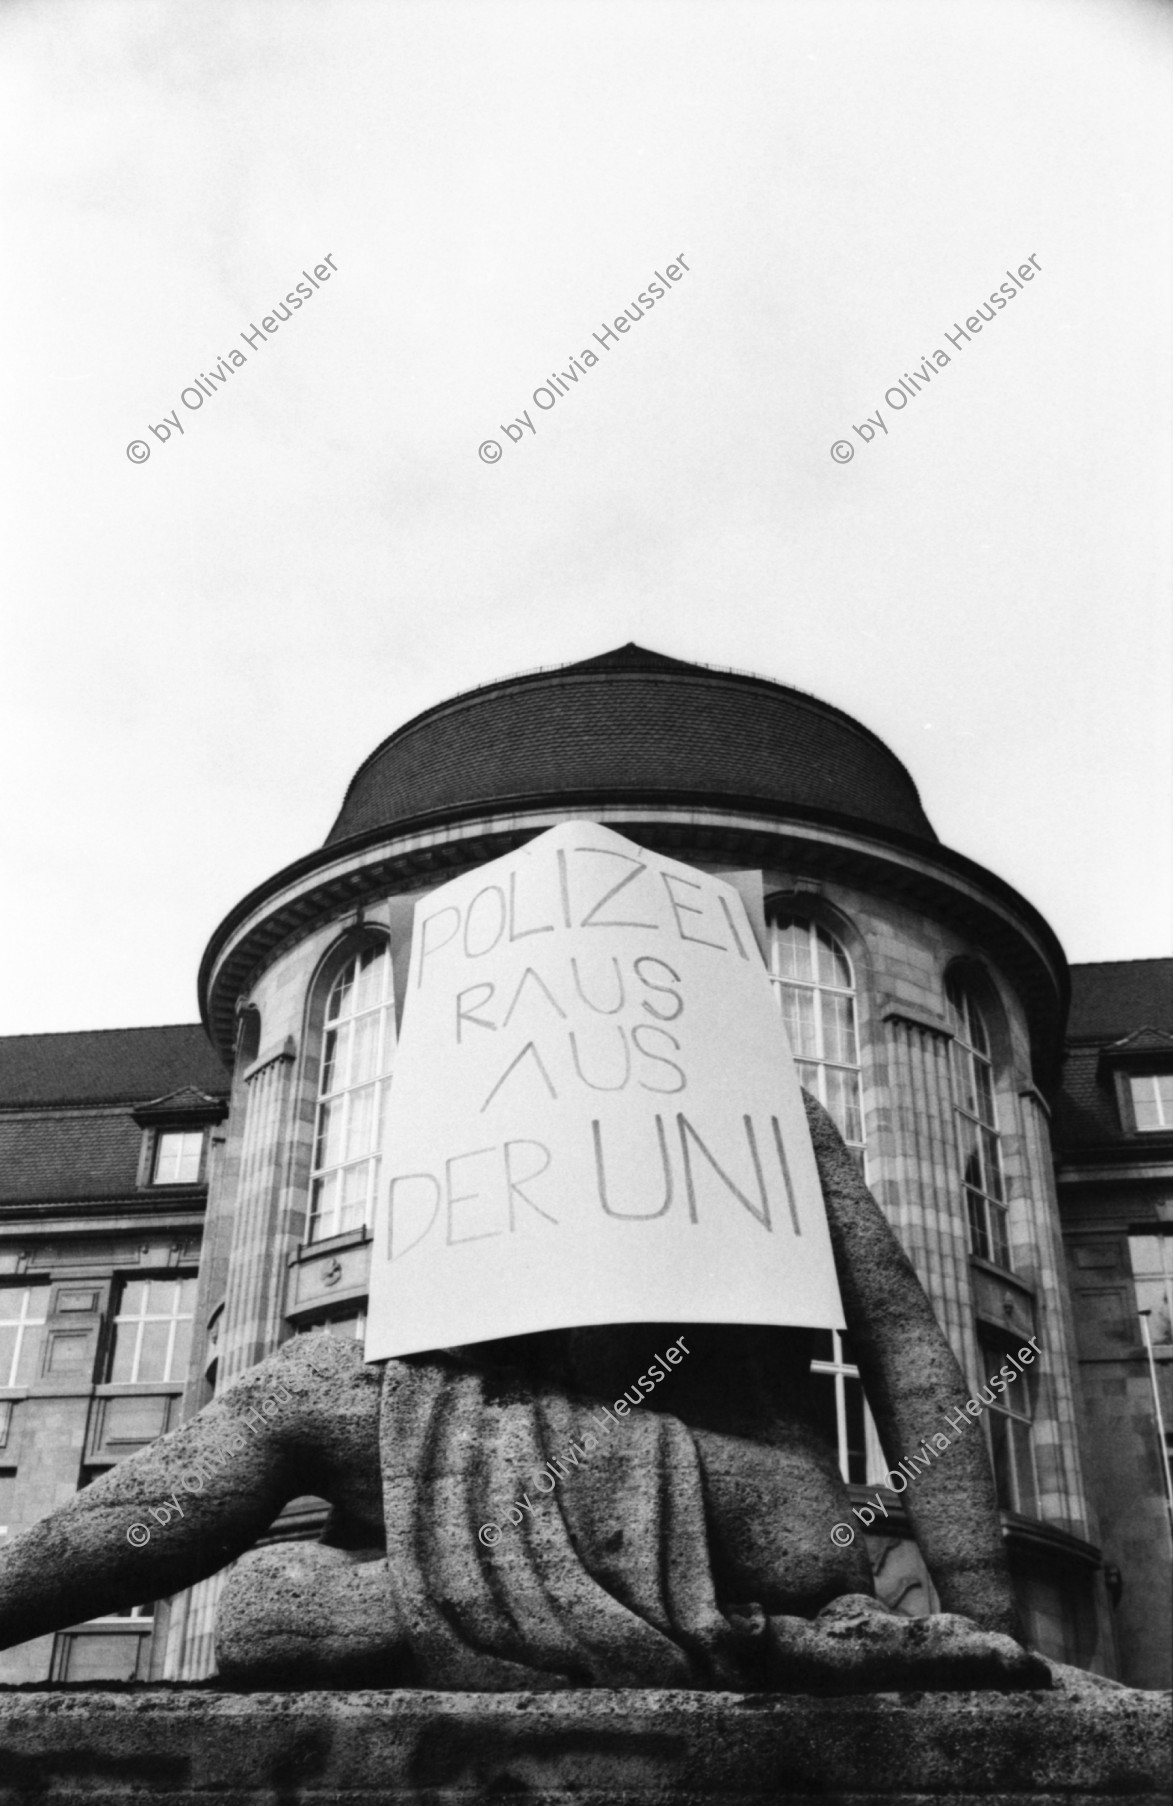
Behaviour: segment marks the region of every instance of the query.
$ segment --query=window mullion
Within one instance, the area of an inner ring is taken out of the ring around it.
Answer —
[[[349,1170],[348,1157],[349,1151],[351,1120],[353,1112],[354,1089],[349,1087],[342,1097],[343,1112],[342,1133],[342,1162],[336,1194],[335,1213],[335,1233],[340,1233],[345,1199],[346,1177]]]
[[[839,1467],[845,1483],[849,1480],[849,1461],[845,1379],[841,1337],[837,1331],[832,1331],[832,1349],[835,1368],[834,1377]]]
[[[14,1349],[10,1364],[9,1375],[4,1384],[14,1387],[17,1383],[17,1376],[20,1370],[20,1363],[23,1350],[23,1342],[27,1316],[28,1292],[23,1292],[21,1298],[20,1315],[15,1321]]]

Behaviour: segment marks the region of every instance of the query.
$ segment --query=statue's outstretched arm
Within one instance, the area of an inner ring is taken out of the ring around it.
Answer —
[[[251,1546],[289,1499],[303,1493],[337,1496],[340,1468],[332,1442],[357,1432],[377,1448],[378,1374],[361,1366],[361,1351],[333,1337],[298,1338],[246,1373],[201,1413],[118,1465],[14,1541],[0,1557],[0,1647],[6,1647],[87,1619],[165,1596],[211,1575]]]
[[[945,1611],[961,1613],[985,1628],[1024,1640],[1005,1555],[996,1498],[984,1434],[978,1421],[964,1409],[970,1390],[911,1264],[856,1167],[827,1111],[808,1094],[804,1094],[847,1322],[867,1398],[888,1460],[892,1463],[919,1453],[922,1439],[943,1432],[951,1445],[920,1470],[903,1495],[909,1519]],[[950,1429],[946,1418],[959,1416],[966,1428]]]

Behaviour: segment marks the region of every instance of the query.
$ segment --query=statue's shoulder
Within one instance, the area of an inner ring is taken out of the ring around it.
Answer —
[[[293,1336],[280,1347],[264,1366],[275,1371],[289,1384],[324,1386],[363,1384],[379,1387],[387,1362],[381,1361],[367,1363],[364,1359],[363,1344],[355,1338],[327,1333],[319,1330]]]

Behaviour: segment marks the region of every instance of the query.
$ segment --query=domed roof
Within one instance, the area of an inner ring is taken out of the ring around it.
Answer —
[[[353,778],[326,846],[389,831],[526,806],[646,803],[767,807],[769,812],[831,818],[936,843],[909,772],[876,736],[838,709],[767,679],[690,664],[630,644],[600,657],[494,682],[430,708],[397,730],[368,757]]]

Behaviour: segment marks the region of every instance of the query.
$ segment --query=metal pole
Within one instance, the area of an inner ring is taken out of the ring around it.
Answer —
[[[1170,1536],[1173,1542],[1173,1476],[1171,1472],[1169,1446],[1165,1430],[1152,1343],[1149,1331],[1148,1319],[1151,1313],[1148,1309],[1138,1311],[1141,1322],[1143,1339],[1147,1356],[1162,1463]]]

